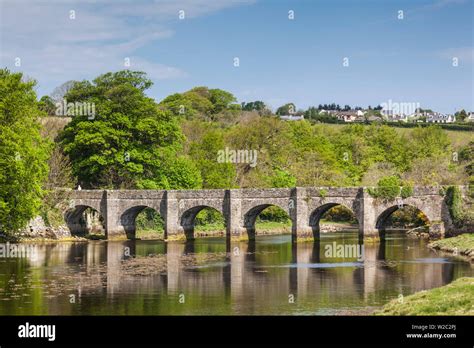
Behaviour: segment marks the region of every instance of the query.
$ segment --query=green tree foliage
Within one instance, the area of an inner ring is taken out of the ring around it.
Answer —
[[[470,176],[474,176],[474,141],[470,141],[469,144],[462,148],[459,154],[459,159],[461,162],[465,167],[465,172]]]
[[[434,126],[430,127],[422,127],[416,128],[411,132],[409,140],[410,144],[410,157],[417,158],[431,158],[446,154],[449,150],[450,141],[446,132],[439,126]]]
[[[224,114],[228,112],[232,114],[239,111],[242,107],[238,104],[235,104],[236,98],[229,92],[219,89],[210,89],[206,87],[196,87],[184,93],[177,93],[167,97],[159,104],[162,109],[171,111],[175,115],[184,117],[187,119],[192,119],[196,118],[204,120],[217,120],[225,116]]]
[[[200,142],[191,143],[190,155],[196,163],[201,175],[203,188],[232,188],[236,184],[234,183],[236,171],[233,163],[220,163],[217,161],[219,151],[225,151],[224,137],[222,131],[216,130],[211,130],[203,136]]]
[[[295,113],[296,111],[296,107],[294,103],[288,103],[284,105],[279,107],[276,112],[276,115],[290,115]]]
[[[262,112],[266,110],[267,108],[264,102],[262,101],[254,101],[252,102],[243,103],[242,106],[242,110],[247,111],[255,111]]]
[[[146,96],[145,91],[153,84],[144,73],[125,70],[99,76],[91,82],[85,81],[75,83],[65,96],[68,102],[90,103],[95,105],[96,115],[75,115],[70,123],[65,128],[60,137],[64,152],[71,158],[74,173],[82,186],[96,188],[102,187],[115,188],[198,188],[202,184],[199,172],[190,160],[179,155],[184,138],[176,118],[168,112],[158,109],[153,99]]]
[[[447,188],[446,193],[445,200],[448,207],[451,218],[453,222],[456,227],[462,227],[464,218],[463,214],[462,199],[461,193],[459,187],[455,186],[451,186]]]
[[[290,219],[288,215],[284,210],[277,206],[270,206],[262,211],[260,215],[258,217],[257,222],[260,222],[273,221],[282,223],[290,221]]]
[[[271,181],[272,187],[279,188],[291,187],[295,187],[297,182],[297,180],[295,176],[284,170],[279,169],[275,169],[274,171],[274,175],[271,177]]]
[[[331,208],[323,214],[322,219],[327,220],[325,221],[341,222],[345,222],[354,224],[358,222],[353,212],[348,208],[343,205],[339,205]]]
[[[407,198],[412,195],[413,189],[411,185],[404,184],[398,176],[388,176],[380,179],[376,188],[369,188],[369,194],[376,198],[380,198],[388,200],[393,200],[398,197]]]
[[[56,106],[53,100],[48,96],[43,96],[38,103],[38,108],[42,111],[44,111],[47,115],[52,116],[54,116],[56,111]]]
[[[456,120],[459,122],[464,122],[467,117],[468,117],[467,113],[464,109],[460,111],[455,113]]]
[[[429,224],[428,218],[419,210],[415,207],[411,206],[404,206],[397,210],[392,214],[388,218],[386,224],[388,226],[403,228],[411,227],[416,227],[425,225]]]
[[[41,112],[38,108],[34,87],[36,83],[32,81],[24,81],[22,73],[12,73],[5,69],[0,69],[0,231],[10,233],[23,227],[39,210],[43,193],[42,186],[48,173],[47,161],[50,143],[40,137],[40,127],[38,119]]]

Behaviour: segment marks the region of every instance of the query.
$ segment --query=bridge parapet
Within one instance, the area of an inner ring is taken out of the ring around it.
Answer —
[[[227,190],[221,189],[214,189],[210,190],[173,190],[167,191],[173,193],[174,197],[177,199],[223,199],[225,195]]]

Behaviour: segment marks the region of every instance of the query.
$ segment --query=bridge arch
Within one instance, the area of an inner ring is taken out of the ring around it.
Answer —
[[[414,208],[425,216],[428,221],[428,226],[432,220],[433,221],[431,217],[427,213],[425,210],[421,209],[422,207],[417,206],[417,204],[397,204],[386,207],[377,217],[376,222],[376,228],[381,238],[385,237],[386,229],[388,225],[389,218],[397,211],[406,207],[410,207]]]
[[[64,213],[64,219],[69,230],[72,236],[85,236],[93,232],[105,233],[105,220],[100,211],[91,205],[81,204],[79,205],[75,205]],[[90,212],[90,215],[85,213]]]
[[[256,235],[256,229],[255,224],[258,217],[264,210],[270,207],[275,207],[279,208],[284,211],[290,220],[292,220],[289,210],[289,208],[278,203],[265,203],[263,204],[259,204],[249,209],[243,216],[243,225],[246,230],[248,238],[251,240],[255,239]]]
[[[341,206],[352,212],[359,225],[359,217],[356,210],[348,205],[344,203],[340,202],[329,202],[321,205],[312,211],[309,217],[309,225],[312,229],[314,238],[318,238],[320,231],[320,221],[324,214],[334,207]]]
[[[146,209],[151,209],[155,211],[161,218],[162,216],[160,210],[148,205],[138,205],[127,208],[121,215],[120,218],[120,223],[124,230],[128,239],[136,239],[137,229],[136,224],[136,220],[139,214]]]
[[[207,205],[201,205],[195,206],[186,210],[181,214],[180,223],[184,231],[187,240],[193,240],[195,237],[195,230],[196,216],[202,211],[206,209],[210,209],[210,210],[219,212],[224,218],[224,223],[227,224],[227,218],[225,214],[222,214],[222,210],[215,206]]]

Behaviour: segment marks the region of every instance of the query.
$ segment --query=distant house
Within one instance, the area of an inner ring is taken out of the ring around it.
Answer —
[[[403,114],[399,115],[400,114],[393,114],[389,116],[388,115],[388,120],[392,122],[408,122],[408,116]]]
[[[304,120],[304,116],[302,115],[298,116],[292,115],[281,115],[280,118],[281,120],[292,121],[297,121]]]
[[[378,116],[372,115],[370,117],[369,115],[366,119],[367,121],[372,122],[378,122],[382,121],[382,118]]]
[[[452,123],[456,121],[455,115],[436,113],[429,113],[426,118],[426,122],[431,123]]]
[[[394,112],[394,110],[388,109],[382,109],[380,112],[383,118],[390,122],[407,122],[411,120],[415,117],[415,114],[407,115],[409,114],[404,113]]]
[[[364,117],[365,112],[364,112],[360,110],[351,110],[347,111],[339,111],[333,114],[339,120],[350,123],[351,122],[362,122],[365,120]]]
[[[467,117],[466,116],[465,122],[474,122],[474,112],[470,112]]]

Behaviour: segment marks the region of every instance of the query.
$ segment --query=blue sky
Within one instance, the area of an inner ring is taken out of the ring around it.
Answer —
[[[146,71],[155,84],[148,94],[159,101],[170,94],[203,85],[230,91],[241,101],[262,100],[274,108],[291,101],[299,108],[331,102],[362,106],[393,102],[414,102],[439,111],[451,113],[460,108],[474,110],[473,64],[474,60],[473,36],[474,0],[173,0],[139,1],[117,0],[78,1],[66,0],[0,0],[1,19],[0,66],[25,73],[38,80],[38,95],[50,94],[55,87],[68,80],[90,79],[104,72],[124,69],[124,58],[130,58],[130,69]],[[239,57],[240,67],[234,67],[234,57]],[[343,67],[344,57],[349,58],[349,66]],[[294,20],[287,18],[290,10],[294,11]],[[15,66],[15,58],[21,58],[21,66]],[[458,58],[458,67],[453,67],[453,58]],[[180,10],[184,11],[185,19],[179,19]],[[397,19],[400,9],[405,18]],[[71,19],[71,11],[75,11],[75,19]]]

